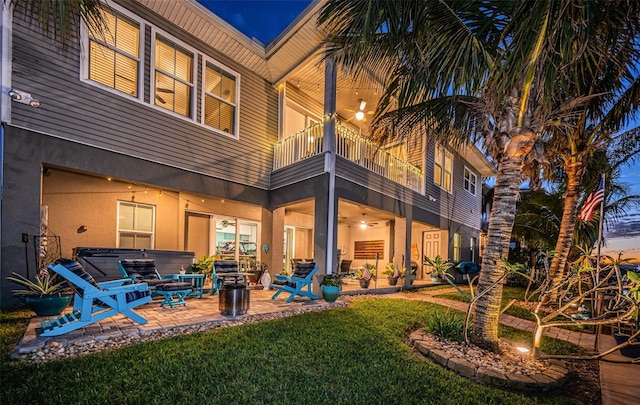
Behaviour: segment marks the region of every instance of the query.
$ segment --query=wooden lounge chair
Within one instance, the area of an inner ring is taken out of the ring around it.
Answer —
[[[86,272],[78,262],[70,259],[60,259],[49,266],[49,269],[63,277],[74,290],[73,312],[42,322],[39,326],[42,336],[58,336],[79,329],[117,314],[121,314],[140,324],[145,324],[147,320],[132,310],[137,307],[151,301],[151,297],[148,290],[148,285],[144,283],[131,284],[125,279],[96,283],[92,276]]]
[[[276,279],[271,284],[271,288],[277,289],[276,293],[271,297],[274,299],[281,293],[284,291],[291,293],[285,302],[291,302],[297,295],[305,297],[308,297],[313,300],[317,299],[320,297],[314,294],[313,295],[311,288],[313,275],[317,272],[318,268],[314,262],[297,262],[293,275],[289,277],[281,275],[275,275]]]

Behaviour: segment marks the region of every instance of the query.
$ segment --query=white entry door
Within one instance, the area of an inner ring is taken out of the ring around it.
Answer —
[[[440,244],[441,240],[440,238],[441,234],[440,231],[430,231],[426,232],[423,232],[423,255],[433,259],[440,253]],[[423,266],[423,276],[430,271],[429,266]]]

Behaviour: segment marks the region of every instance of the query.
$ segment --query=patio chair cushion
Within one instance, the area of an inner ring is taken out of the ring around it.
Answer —
[[[234,260],[218,260],[214,262],[214,268],[216,273],[234,273],[238,272],[238,263]]]
[[[183,282],[172,282],[172,283],[160,285],[157,288],[157,290],[164,291],[177,291],[188,290],[192,288],[192,284],[191,283]]]
[[[292,276],[295,277],[302,278],[306,278],[309,273],[313,270],[315,266],[315,262],[297,262],[295,270]]]
[[[74,260],[66,258],[60,258],[53,263],[55,264],[60,264],[90,284],[101,290],[102,289],[91,275],[84,270],[80,263]],[[75,290],[78,295],[83,296],[84,292],[84,289],[69,282],[67,282],[71,287],[71,288]]]

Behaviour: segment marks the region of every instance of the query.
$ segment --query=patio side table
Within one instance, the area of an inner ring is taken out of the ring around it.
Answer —
[[[192,296],[198,296],[198,298],[202,298],[205,278],[205,274],[179,274],[177,278],[179,282],[185,282],[191,284],[191,292],[187,295]]]

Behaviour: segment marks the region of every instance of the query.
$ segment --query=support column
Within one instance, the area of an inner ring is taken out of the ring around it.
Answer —
[[[270,250],[272,253],[268,263],[269,267],[268,270],[271,275],[272,279],[274,279],[276,274],[280,274],[284,267],[283,258],[285,253],[284,250],[284,221],[285,207],[277,208],[273,211],[271,221],[272,221]]]
[[[404,282],[405,288],[411,285],[408,275],[410,274],[411,266],[411,258],[412,250],[411,252],[412,234],[412,212],[411,208],[408,208],[406,213],[405,222],[405,234],[404,255],[404,259],[403,267],[407,269],[406,277],[405,277]]]
[[[319,271],[327,274],[331,274],[336,271],[337,267],[337,197],[335,189],[335,173],[336,167],[335,144],[336,112],[336,99],[337,71],[334,58],[329,56],[325,61],[324,111],[323,144],[323,149],[325,152],[325,171],[329,174],[327,195],[325,204],[326,210],[326,243],[325,268]],[[316,200],[316,215],[324,210],[318,206],[320,201]]]

